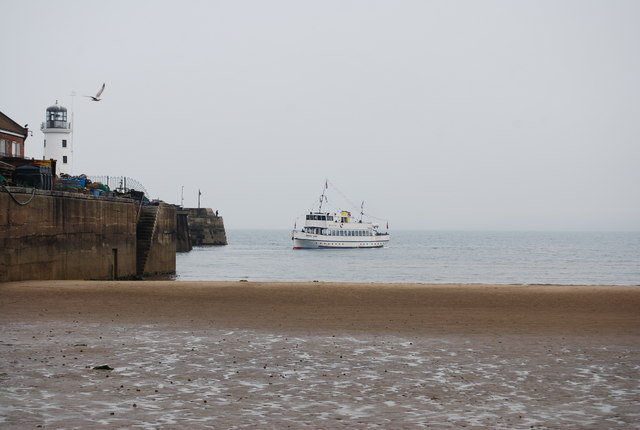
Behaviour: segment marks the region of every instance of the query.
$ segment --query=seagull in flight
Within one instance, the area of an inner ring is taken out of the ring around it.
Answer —
[[[101,101],[101,99],[100,97],[103,92],[105,88],[105,84],[104,82],[101,88],[97,93],[95,96],[84,96],[90,98],[94,101]]]

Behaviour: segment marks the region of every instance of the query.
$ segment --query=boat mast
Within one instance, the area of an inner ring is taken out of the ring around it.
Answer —
[[[322,194],[320,197],[320,201],[319,208],[318,212],[322,212],[322,205],[325,200],[326,200],[325,193],[328,187],[328,182],[329,181],[325,180],[325,185],[323,189]]]

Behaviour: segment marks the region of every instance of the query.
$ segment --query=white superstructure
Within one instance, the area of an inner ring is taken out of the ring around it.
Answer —
[[[59,105],[56,100],[56,104],[47,108],[46,113],[46,119],[41,126],[41,130],[44,134],[44,160],[52,159],[57,160],[56,169],[56,174],[73,174],[73,161],[72,132],[71,123],[67,121],[67,109]]]

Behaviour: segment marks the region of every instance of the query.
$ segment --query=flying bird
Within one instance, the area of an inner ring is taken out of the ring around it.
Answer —
[[[99,90],[95,96],[84,96],[90,98],[94,101],[100,101],[101,99],[100,97],[103,92],[105,88],[105,83],[103,83],[103,84],[100,90]]]

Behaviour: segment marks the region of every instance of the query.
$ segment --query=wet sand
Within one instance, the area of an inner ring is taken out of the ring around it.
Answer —
[[[0,426],[6,428],[310,428],[640,428],[640,287],[291,283],[146,281],[142,282],[42,281],[0,284],[0,322],[2,329],[0,369]],[[107,365],[114,370],[93,370],[93,366]]]

